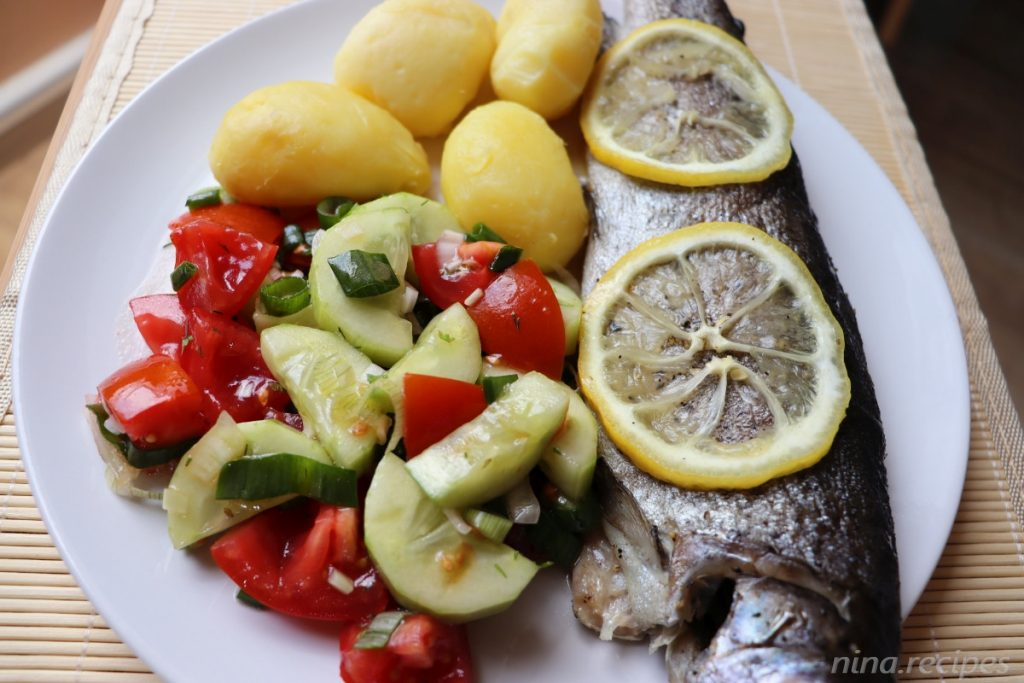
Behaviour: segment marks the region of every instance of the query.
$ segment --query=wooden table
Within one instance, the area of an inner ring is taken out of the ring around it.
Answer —
[[[860,0],[732,0],[732,9],[748,26],[747,40],[756,53],[816,98],[856,136],[901,191],[935,251],[953,292],[967,349],[972,391],[972,436],[967,481],[953,534],[929,587],[904,626],[904,659],[946,656],[944,674],[932,663],[904,674],[905,679],[942,680],[959,677],[953,658],[1005,658],[1005,680],[1024,680],[1024,551],[1019,524],[1024,512],[1024,439],[991,345],[987,329],[911,123]],[[0,278],[6,287],[0,305],[0,501],[0,682],[99,681],[114,683],[157,680],[98,616],[68,573],[40,520],[20,460],[16,426],[10,412],[10,343],[14,309],[27,258],[47,212],[74,165],[109,120],[148,83],[186,55],[234,27],[285,4],[288,0],[108,0],[48,153],[13,250]]]

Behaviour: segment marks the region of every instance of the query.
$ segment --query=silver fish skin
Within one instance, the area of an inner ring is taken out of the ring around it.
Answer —
[[[845,360],[852,386],[851,406],[828,454],[815,466],[747,491],[691,491],[664,483],[639,470],[602,432],[596,487],[605,517],[600,529],[588,539],[571,577],[574,611],[580,622],[607,638],[650,639],[652,647],[665,646],[669,681],[835,681],[856,670],[855,680],[890,680],[901,641],[898,566],[884,464],[885,450],[881,421],[854,312],[840,284],[809,204],[796,155],[787,167],[760,183],[688,189],[628,177],[592,158],[588,159],[589,188],[595,220],[583,270],[584,295],[625,252],[648,239],[700,221],[735,221],[757,226],[789,246],[805,261],[845,333]],[[741,37],[743,29],[721,0],[624,0],[625,18],[618,35],[651,21],[676,16],[700,19]]]

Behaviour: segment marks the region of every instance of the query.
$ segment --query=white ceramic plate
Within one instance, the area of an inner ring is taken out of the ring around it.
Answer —
[[[168,541],[162,512],[115,497],[105,486],[102,468],[82,417],[82,398],[120,364],[114,324],[166,236],[166,222],[181,211],[184,196],[209,180],[205,153],[220,118],[229,106],[254,88],[291,79],[329,79],[333,55],[350,26],[374,4],[373,0],[313,0],[259,20],[204,48],[151,86],[114,121],[82,161],[56,203],[32,261],[20,303],[15,348],[15,404],[24,457],[39,506],[66,563],[117,634],[169,683],[245,680],[337,681],[338,657],[334,627],[311,625],[245,608],[234,601],[235,587],[200,554],[174,551]],[[795,145],[801,155],[808,190],[826,242],[858,314],[888,438],[890,487],[900,556],[904,614],[916,601],[936,564],[952,524],[964,478],[969,432],[969,398],[964,352],[953,304],[935,259],[906,205],[878,166],[834,118],[791,83],[775,75],[796,119]],[[528,680],[607,681],[665,681],[662,661],[641,647],[601,643],[573,622],[564,580],[549,571],[510,612],[473,626],[474,655],[485,683]],[[483,2],[495,10],[500,0]]]

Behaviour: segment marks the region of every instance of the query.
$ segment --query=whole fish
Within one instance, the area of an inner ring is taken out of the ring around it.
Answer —
[[[690,189],[633,179],[591,158],[587,164],[596,225],[585,259],[583,289],[586,294],[617,259],[646,239],[702,221],[736,221],[759,227],[792,248],[806,263],[845,333],[845,361],[853,389],[847,415],[828,454],[815,466],[746,491],[693,491],[664,483],[639,470],[602,432],[597,487],[604,515],[600,530],[589,538],[571,577],[574,613],[581,622],[605,638],[650,639],[652,647],[665,646],[669,681],[830,681],[846,672],[865,670],[858,680],[891,679],[900,642],[898,569],[884,463],[884,437],[875,396],[853,310],[839,282],[811,211],[796,156],[786,167],[763,182]],[[625,18],[619,34],[652,21],[677,16],[703,20],[742,38],[742,28],[722,0],[624,0]]]

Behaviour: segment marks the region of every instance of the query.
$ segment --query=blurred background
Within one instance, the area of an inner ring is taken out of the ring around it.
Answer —
[[[1024,0],[865,0],[916,128],[985,313],[1019,413],[1024,411],[1024,222],[1024,137],[1020,124],[1024,119]],[[103,7],[103,0],[0,0],[0,263],[6,259],[81,58],[88,45],[89,33]]]

